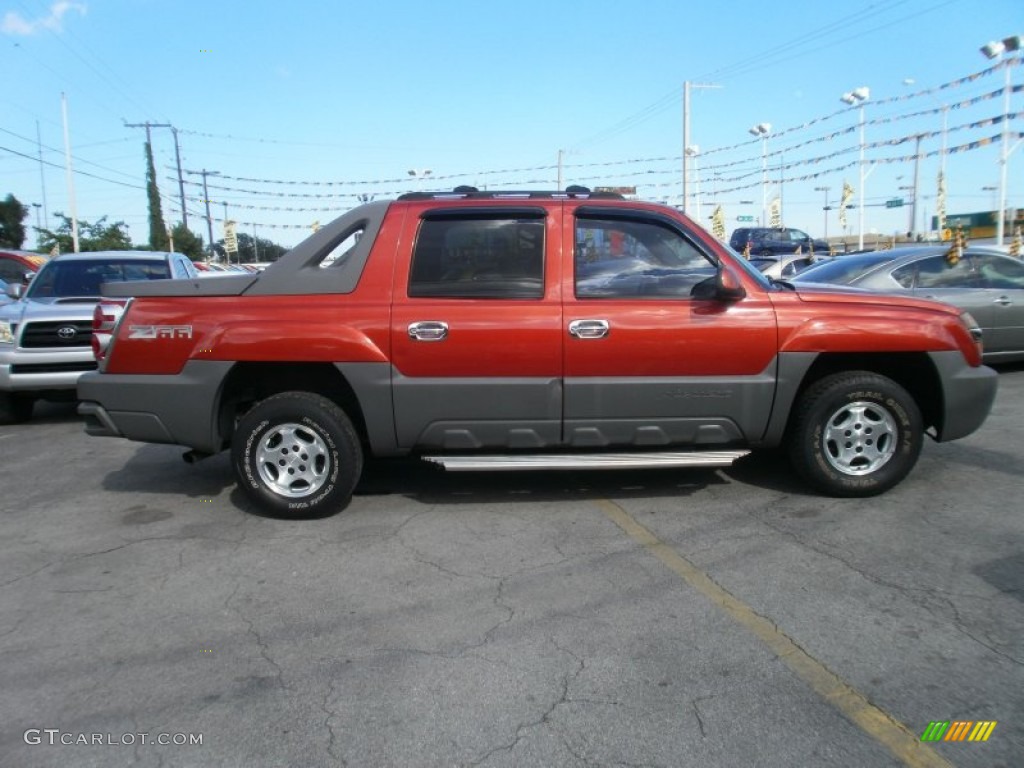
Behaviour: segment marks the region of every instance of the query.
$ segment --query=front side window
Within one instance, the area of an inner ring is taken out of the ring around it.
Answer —
[[[422,220],[414,247],[408,291],[410,297],[526,299],[541,299],[544,292],[544,239],[545,219],[536,216],[525,217],[499,214],[485,215],[468,213],[464,217],[448,216]]]
[[[716,266],[678,231],[666,225],[651,221],[591,218],[579,217],[575,229],[575,295],[579,298],[688,298],[694,286],[716,274]]]

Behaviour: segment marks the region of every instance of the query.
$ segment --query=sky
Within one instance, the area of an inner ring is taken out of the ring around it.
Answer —
[[[225,212],[245,231],[290,247],[368,195],[378,199],[465,184],[496,190],[556,188],[560,158],[563,185],[635,186],[640,199],[682,203],[683,82],[691,81],[690,146],[696,149],[686,209],[705,223],[720,203],[729,233],[745,217],[761,218],[763,198],[781,197],[783,222],[818,236],[839,234],[838,201],[844,182],[865,195],[865,232],[888,235],[909,230],[915,166],[918,171],[917,231],[934,212],[945,122],[947,214],[995,209],[1000,178],[1000,142],[970,148],[971,143],[1001,135],[1002,123],[984,123],[1003,114],[1004,68],[974,77],[994,65],[979,50],[986,42],[1024,33],[1023,0],[924,0],[691,3],[673,0],[522,0],[511,3],[452,0],[367,2],[136,0],[0,0],[0,198],[11,192],[31,209],[28,225],[56,226],[56,212],[71,213],[65,168],[61,93],[65,94],[78,218],[126,222],[136,245],[148,240],[143,130],[124,123],[168,123],[178,130],[189,228],[208,238],[201,170],[206,170],[214,239],[220,239]],[[181,219],[173,133],[165,127],[151,129],[165,220]],[[1015,138],[1008,165],[1008,207],[1024,207],[1024,154]],[[866,181],[860,189],[858,108],[842,104],[839,96],[862,86],[871,90],[863,105]],[[764,142],[747,131],[759,122],[772,125]],[[1009,68],[1013,85],[1024,85],[1024,65]],[[1008,123],[1013,136],[1024,131],[1024,113]],[[1024,110],[1024,93],[1014,93],[1009,113]],[[909,205],[886,209],[885,201],[901,198]],[[855,235],[858,218],[850,212],[847,232]]]

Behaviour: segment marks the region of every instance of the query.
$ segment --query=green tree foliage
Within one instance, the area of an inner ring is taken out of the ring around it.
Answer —
[[[26,234],[23,221],[28,215],[28,208],[20,203],[12,194],[8,194],[6,198],[0,202],[0,247],[4,247],[16,249],[21,249],[24,243]]]
[[[162,213],[161,202],[157,182],[151,143],[145,142],[145,150],[147,167],[146,174],[146,182],[149,211],[149,240],[150,248],[155,251],[167,251],[168,245],[167,228]]]
[[[237,234],[238,252],[231,255],[230,262],[235,263],[268,262],[275,261],[290,250],[265,238],[255,237],[241,232]],[[227,261],[223,238],[215,243],[214,249],[219,259]]]
[[[131,250],[133,246],[125,223],[121,221],[106,224],[107,217],[104,216],[92,224],[82,220],[78,221],[80,251],[87,252],[110,250]],[[61,253],[73,252],[73,243],[71,219],[60,213],[55,213],[62,223],[54,230],[41,229],[39,233],[41,248],[49,252],[57,244]]]
[[[187,256],[193,260],[201,260],[205,258],[205,247],[203,238],[195,234],[182,223],[180,221],[172,230],[172,235],[174,250]]]

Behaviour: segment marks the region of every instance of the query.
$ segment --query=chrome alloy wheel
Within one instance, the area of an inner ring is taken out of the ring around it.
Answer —
[[[874,402],[858,401],[845,404],[834,412],[827,422],[822,438],[822,447],[826,458],[832,467],[843,474],[856,476],[872,474],[889,462],[897,448],[898,430],[894,417],[887,409]]]
[[[328,448],[323,438],[308,427],[295,423],[283,423],[267,431],[260,441],[256,454],[256,465],[261,479],[275,493],[288,498],[300,498],[314,494],[324,485],[331,471]]]

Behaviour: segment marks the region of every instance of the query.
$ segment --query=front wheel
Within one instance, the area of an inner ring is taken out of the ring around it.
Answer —
[[[788,436],[789,457],[796,471],[809,483],[826,494],[843,497],[864,497],[882,493],[902,481],[916,464],[923,442],[922,420],[918,406],[906,390],[891,379],[874,373],[861,371],[833,374],[813,384],[798,401]]]
[[[362,470],[363,458],[359,439],[349,419],[341,408],[327,398],[309,392],[286,392],[271,396],[258,403],[240,419],[232,441],[232,463],[241,489],[262,508],[274,515],[291,518],[322,517],[339,511],[347,506]]]

